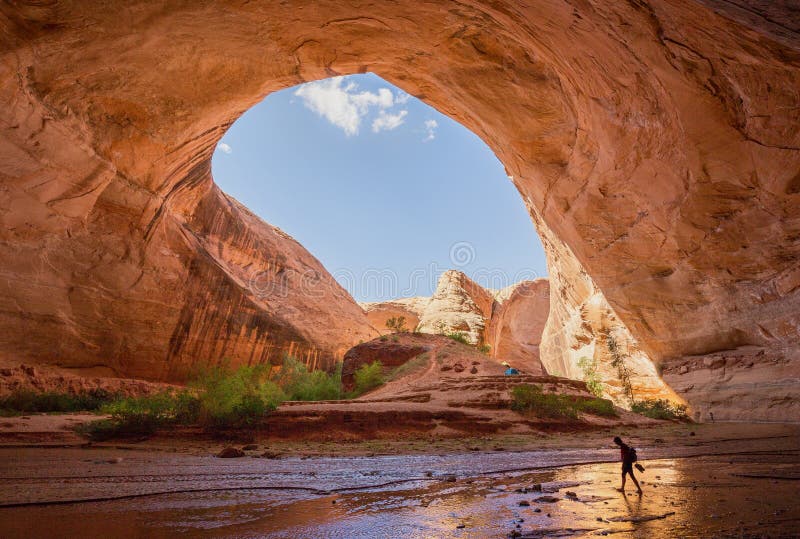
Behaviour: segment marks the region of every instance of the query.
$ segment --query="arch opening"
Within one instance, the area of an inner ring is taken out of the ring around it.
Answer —
[[[545,254],[523,202],[502,165],[480,139],[454,121],[377,76],[368,74],[321,79],[272,93],[237,120],[218,143],[212,159],[212,174],[216,184],[272,225],[278,226],[308,248],[358,302],[378,302],[433,294],[441,273],[452,268],[460,271],[485,288],[502,289],[520,281],[546,277]]]
[[[582,311],[596,299],[599,329],[614,315],[647,357],[664,367],[672,385],[696,402],[752,417],[775,418],[796,407],[797,383],[781,382],[779,392],[765,390],[755,380],[796,380],[798,354],[797,193],[792,187],[800,167],[797,46],[791,35],[694,2],[571,6],[557,2],[537,6],[431,3],[366,7],[355,13],[351,6],[324,3],[251,5],[227,11],[201,3],[166,10],[142,4],[126,6],[133,24],[121,28],[118,5],[92,6],[89,28],[81,5],[44,6],[4,13],[6,59],[19,76],[4,79],[5,124],[2,258],[6,265],[3,349],[19,358],[55,357],[73,367],[102,363],[121,373],[174,380],[191,362],[229,354],[245,362],[266,357],[288,345],[335,355],[341,350],[365,331],[356,310],[346,305],[337,320],[319,318],[311,329],[297,313],[319,312],[317,302],[338,300],[338,293],[276,305],[293,282],[266,279],[275,295],[260,300],[246,290],[254,269],[274,277],[293,265],[315,267],[314,261],[219,193],[211,180],[209,160],[217,141],[237,117],[271,91],[331,75],[374,72],[459,121],[490,146],[511,175],[543,239],[559,301],[551,303],[551,320],[570,351],[585,337],[563,329],[583,326]],[[743,411],[740,394],[719,378],[719,364],[730,368],[755,403]],[[270,267],[259,268],[253,253],[260,249],[283,253]],[[125,58],[126,69],[97,69]],[[565,369],[574,363],[573,352],[557,360]]]

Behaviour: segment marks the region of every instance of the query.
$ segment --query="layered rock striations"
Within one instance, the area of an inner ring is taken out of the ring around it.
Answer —
[[[569,249],[569,258],[550,260],[551,298],[573,314],[592,293],[561,294],[557,276],[583,271],[636,344],[655,364],[722,355],[756,346],[765,353],[752,359],[761,379],[797,380],[800,313],[800,42],[796,5],[785,2],[678,0],[623,2],[421,2],[378,3],[360,6],[326,0],[284,3],[191,2],[15,3],[0,8],[0,354],[75,365],[110,365],[119,373],[168,379],[190,364],[218,361],[221,350],[233,350],[240,362],[297,344],[332,357],[353,336],[372,332],[353,302],[332,291],[319,301],[254,297],[227,262],[229,256],[251,256],[256,268],[273,259],[279,275],[295,267],[294,249],[276,238],[264,244],[215,189],[207,166],[215,145],[234,119],[273,90],[333,75],[373,71],[439,109],[478,134],[504,163],[543,236],[554,237]],[[742,391],[765,405],[740,409],[742,418],[756,418],[774,397],[754,384]],[[230,233],[208,232],[213,215],[229,213]],[[202,236],[210,233],[231,239],[220,255]],[[790,401],[799,382],[787,382],[778,391]],[[251,245],[267,245],[277,251],[256,251]],[[566,347],[581,344],[566,335]]]

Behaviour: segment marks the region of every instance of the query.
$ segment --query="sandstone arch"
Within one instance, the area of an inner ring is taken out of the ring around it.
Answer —
[[[355,304],[333,286],[315,298],[297,294],[296,272],[325,275],[320,265],[298,245],[253,217],[214,187],[208,162],[217,139],[240,114],[272,90],[331,75],[372,71],[456,119],[482,137],[507,167],[550,250],[554,326],[580,310],[588,295],[601,294],[641,348],[657,362],[732,350],[746,354],[771,388],[738,384],[753,404],[737,405],[755,418],[796,411],[799,307],[800,42],[796,7],[745,0],[734,3],[705,0],[494,2],[473,1],[352,5],[338,1],[280,2],[112,2],[91,6],[76,2],[21,2],[0,8],[2,135],[0,139],[0,302],[0,353],[76,365],[107,364],[123,374],[178,379],[191,363],[229,355],[240,361],[260,360],[287,346],[300,347],[305,355],[331,356],[372,331]],[[265,275],[292,299],[255,296],[249,287],[253,274]],[[714,396],[686,394],[704,407]]]

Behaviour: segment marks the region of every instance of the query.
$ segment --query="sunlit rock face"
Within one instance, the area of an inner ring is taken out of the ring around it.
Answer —
[[[628,376],[634,400],[665,399],[679,403],[685,403],[660,377],[655,364],[615,313],[602,293],[582,268],[568,247],[550,233],[544,233],[542,239],[549,266],[558,269],[551,272],[549,314],[541,336],[540,359],[549,374],[585,380],[592,369],[603,386],[603,395],[613,400],[617,405],[627,408],[631,407],[631,395],[624,390],[623,381]]]
[[[626,2],[405,2],[364,5],[318,0],[304,2],[227,4],[200,2],[167,5],[147,2],[13,4],[0,9],[0,129],[0,353],[66,364],[110,364],[119,372],[168,379],[188,366],[234,355],[239,362],[251,361],[251,350],[286,350],[294,344],[332,356],[350,340],[373,331],[355,304],[332,287],[325,297],[256,297],[241,281],[243,268],[322,269],[279,235],[265,241],[213,185],[208,164],[215,144],[233,121],[272,90],[333,75],[371,71],[428,102],[478,134],[498,154],[535,218],[537,229],[567,245],[571,258],[550,260],[551,296],[567,316],[595,292],[561,293],[558,279],[584,272],[639,348],[656,364],[757,347],[758,379],[797,379],[800,314],[800,51],[796,6],[788,2],[685,0]],[[768,405],[743,409],[740,398],[724,405],[754,420]],[[796,381],[779,390],[790,400]],[[709,395],[684,391],[689,402]],[[217,217],[229,223],[225,231],[214,227]],[[752,398],[766,398],[754,383]],[[580,345],[570,333],[564,345]],[[274,353],[252,354],[253,362]]]
[[[470,279],[462,272],[455,270],[448,270],[441,275],[434,293],[421,315],[418,330],[424,333],[462,333],[472,345],[484,342],[484,334],[487,320],[491,317],[494,300],[493,296],[485,289]]]
[[[539,345],[549,310],[549,288],[547,280],[523,281],[499,290],[486,289],[473,281],[465,273],[455,270],[448,270],[441,275],[433,297],[414,297],[375,303],[361,303],[373,325],[387,333],[386,323],[388,319],[404,316],[408,330],[431,334],[461,333],[472,345],[489,345],[488,352],[491,357],[507,361],[511,365],[529,374],[546,374],[539,358]]]
[[[539,348],[544,328],[548,317],[550,300],[548,279],[538,279],[533,281],[524,281],[514,286],[503,289],[501,294],[495,294],[496,301],[494,310],[487,326],[485,343],[489,344],[492,357],[500,358],[506,361],[512,366],[531,374],[546,374],[540,359]]]

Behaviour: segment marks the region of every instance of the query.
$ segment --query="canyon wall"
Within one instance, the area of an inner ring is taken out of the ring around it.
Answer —
[[[551,258],[551,296],[571,318],[591,296],[605,318],[614,316],[655,368],[679,363],[689,369],[750,349],[757,379],[786,380],[774,393],[748,381],[737,385],[758,406],[727,398],[724,406],[741,418],[757,418],[774,403],[797,399],[800,328],[800,17],[795,2],[680,0],[503,2],[449,1],[378,3],[358,7],[332,0],[286,2],[178,1],[166,4],[115,0],[101,3],[21,2],[0,5],[0,104],[0,354],[73,365],[112,365],[117,373],[171,379],[188,365],[219,360],[220,350],[231,346],[240,361],[271,355],[263,350],[299,346],[332,357],[352,339],[373,331],[354,303],[333,287],[319,300],[262,298],[242,287],[241,268],[257,267],[322,271],[274,230],[263,242],[247,223],[249,217],[215,189],[207,165],[215,145],[231,122],[273,90],[328,76],[372,71],[444,112],[479,135],[504,163],[543,236],[552,236],[569,249],[569,258]],[[712,384],[680,384],[689,403],[713,401],[712,393],[736,382],[721,377]],[[588,278],[570,292],[556,280],[583,272]],[[564,336],[566,348],[580,347],[580,332]],[[216,218],[228,221],[227,230],[213,228]],[[231,243],[217,250],[208,237]]]
[[[501,294],[495,295],[496,301],[491,317],[487,325],[485,342],[490,346],[490,356],[507,361],[510,365],[530,374],[547,374],[541,360],[540,346],[550,307],[549,281],[545,279],[537,279],[532,281],[524,281],[514,286],[503,289]]]

